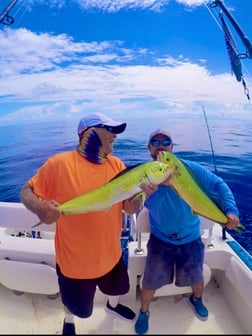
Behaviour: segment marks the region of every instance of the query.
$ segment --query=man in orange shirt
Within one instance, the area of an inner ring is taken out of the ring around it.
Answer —
[[[79,143],[75,150],[57,154],[49,158],[23,188],[21,192],[21,200],[28,209],[37,215],[42,222],[49,224],[56,222],[55,242],[56,260],[56,268],[61,297],[65,310],[65,316],[62,335],[75,335],[74,315],[84,319],[92,315],[93,303],[97,285],[104,294],[109,296],[106,306],[106,310],[118,315],[127,320],[134,320],[135,314],[131,309],[119,303],[119,296],[129,292],[129,279],[126,266],[122,258],[122,251],[120,242],[123,210],[130,214],[136,212],[140,207],[142,201],[140,197],[115,204],[107,211],[103,211],[72,215],[62,215],[57,206],[70,199],[92,190],[106,183],[126,167],[119,158],[112,155],[114,142],[117,134],[124,132],[127,123],[115,121],[100,112],[86,116],[81,119],[78,126]]]

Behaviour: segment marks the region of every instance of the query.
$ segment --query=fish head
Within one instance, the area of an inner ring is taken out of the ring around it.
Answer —
[[[172,162],[173,154],[171,152],[165,151],[159,151],[157,156],[157,160],[161,162],[167,163],[168,164]]]
[[[151,162],[145,171],[145,175],[146,175],[150,183],[157,184],[159,184],[165,181],[172,173],[171,169],[169,167],[165,162],[158,161],[155,161]]]
[[[179,161],[177,157],[171,152],[165,151],[161,151],[158,153],[157,160],[164,163],[168,165],[169,169],[173,172],[174,176],[178,176],[179,174]]]

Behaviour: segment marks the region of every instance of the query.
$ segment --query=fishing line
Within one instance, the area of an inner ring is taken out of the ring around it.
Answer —
[[[204,5],[207,9],[209,13],[210,14],[221,31],[223,34],[223,28],[219,21],[218,20],[219,20],[222,15],[223,17],[222,12],[224,11],[220,10],[219,18],[217,19],[217,18],[209,8],[207,4],[205,2]],[[237,46],[235,44],[234,38],[232,42],[232,39],[229,39],[229,42],[234,50],[238,49],[237,48]],[[233,33],[233,29],[231,28],[232,29],[232,33]]]
[[[202,108],[206,124],[207,128],[208,134],[209,139],[212,153],[212,157],[213,161],[215,174],[218,175],[216,162],[215,157],[215,155],[212,142],[210,131],[207,118],[205,110],[203,105],[202,104]]]
[[[15,17],[15,26],[18,27],[20,26],[21,21],[22,21],[24,16],[27,11],[27,7],[23,4],[20,4],[22,5],[18,7],[14,15],[12,16]]]
[[[222,32],[222,30],[221,26],[218,20],[211,10],[210,9],[206,2],[203,3],[208,12],[212,17],[216,24],[219,28]]]
[[[0,23],[6,25],[10,26],[13,25],[18,26],[25,13],[27,10],[27,6],[26,6],[21,2],[20,6],[16,7],[16,9],[14,13],[10,14],[11,10],[13,13],[13,8],[15,7],[18,2],[18,0],[11,0],[9,4],[0,14]],[[17,16],[18,18],[18,23],[16,20]],[[17,15],[20,13],[21,13],[19,16]]]

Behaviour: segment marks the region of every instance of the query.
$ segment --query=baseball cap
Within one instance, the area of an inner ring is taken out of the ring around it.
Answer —
[[[157,135],[163,135],[167,136],[170,140],[172,140],[171,133],[164,129],[159,129],[161,128],[157,129],[150,134],[149,141],[154,137]]]
[[[90,127],[101,125],[112,127],[113,131],[113,133],[118,134],[123,133],[126,128],[127,124],[123,122],[119,121],[116,121],[110,118],[106,115],[102,113],[93,113],[95,114],[90,114],[82,118],[79,122],[77,130],[79,135],[81,133]]]

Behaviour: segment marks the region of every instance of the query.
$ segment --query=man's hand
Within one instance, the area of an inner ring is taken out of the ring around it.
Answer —
[[[158,186],[154,184],[150,183],[151,184],[142,183],[141,185],[140,183],[140,188],[145,192],[146,196],[146,198],[147,198],[158,189]]]
[[[167,179],[163,182],[160,184],[167,186],[169,186],[170,185],[173,178],[174,178],[175,174],[174,175],[173,173],[169,175]]]
[[[58,208],[59,203],[53,200],[48,200],[50,201],[41,201],[41,205],[38,210],[37,213],[37,215],[41,221],[42,222],[46,224],[51,224],[55,222],[61,214],[61,212]]]
[[[238,217],[236,215],[230,214],[226,214],[226,215],[228,219],[226,224],[225,225],[228,229],[235,230],[240,222]]]
[[[50,224],[54,223],[58,218],[61,214],[61,212],[58,207],[59,203],[54,200],[43,201],[33,192],[33,188],[27,183],[22,189],[20,195],[21,200],[25,207],[32,212],[37,215],[40,220],[41,223]],[[35,224],[38,225],[40,224]]]
[[[139,193],[139,195],[137,194],[128,199],[124,200],[123,204],[123,208],[126,213],[128,214],[132,214],[136,212],[142,207],[143,203],[143,197],[142,193]]]
[[[145,193],[147,198],[158,189],[158,185],[157,185],[150,183],[151,184],[142,183],[141,185],[140,183],[140,187]],[[174,174],[170,174],[167,179],[163,182],[160,184],[167,186],[169,186],[174,176]]]

